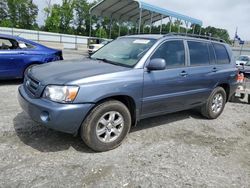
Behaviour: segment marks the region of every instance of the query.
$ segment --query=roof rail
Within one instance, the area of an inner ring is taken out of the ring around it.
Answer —
[[[226,41],[222,39],[209,36],[199,35],[195,34],[183,33],[176,33],[172,32],[174,33],[169,33],[163,36],[184,36],[196,38],[211,40],[215,41],[220,42],[226,43]]]

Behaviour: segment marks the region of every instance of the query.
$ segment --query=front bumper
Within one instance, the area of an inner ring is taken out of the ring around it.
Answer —
[[[76,134],[83,121],[89,112],[92,108],[94,104],[63,104],[57,103],[40,98],[36,99],[31,98],[25,91],[23,86],[19,87],[18,99],[19,103],[22,108],[31,118],[33,120],[47,127],[58,131],[72,134]]]

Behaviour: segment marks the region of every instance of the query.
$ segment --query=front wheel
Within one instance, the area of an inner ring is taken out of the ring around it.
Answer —
[[[201,111],[202,115],[209,119],[215,119],[219,117],[223,111],[226,103],[226,98],[227,96],[225,91],[222,87],[218,87],[214,89],[214,90],[205,104],[202,106]]]
[[[110,150],[115,148],[119,146],[125,138],[130,130],[131,124],[131,116],[129,111],[127,107],[122,103],[118,101],[112,100],[100,104],[94,108],[83,123],[81,127],[81,137],[88,147],[95,151],[102,152]]]

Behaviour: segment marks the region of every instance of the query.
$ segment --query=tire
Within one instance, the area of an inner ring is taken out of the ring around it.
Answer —
[[[88,147],[95,151],[100,152],[108,151],[113,149],[119,146],[126,137],[130,129],[131,125],[131,115],[127,107],[123,103],[114,100],[110,100],[102,103],[96,106],[90,113],[82,124],[80,132],[82,139]]]
[[[250,94],[248,94],[248,104],[250,104]]]
[[[222,113],[224,109],[226,102],[226,98],[227,96],[225,91],[222,87],[218,87],[214,89],[207,101],[206,104],[203,105],[201,109],[201,114],[205,117],[209,119],[215,119],[219,117]],[[216,100],[216,104],[215,102]],[[216,98],[217,97],[219,98]]]
[[[32,64],[30,65],[24,70],[23,77],[24,78],[26,74],[27,74],[29,69],[39,64]]]

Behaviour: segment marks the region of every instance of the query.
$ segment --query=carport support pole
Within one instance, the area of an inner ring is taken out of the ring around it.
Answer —
[[[170,23],[169,33],[171,33],[172,27],[172,17],[169,17]]]
[[[161,21],[160,30],[160,34],[162,34],[162,30],[163,24],[162,26],[163,22],[163,15],[161,15]]]
[[[186,35],[188,32],[188,23],[189,22],[185,21],[186,29]]]
[[[193,35],[195,32],[196,25],[194,23],[193,28]]]
[[[112,32],[112,28],[113,18],[111,16],[110,21],[110,26],[109,35],[109,39],[111,39]]]
[[[153,16],[154,13],[152,11],[151,15],[150,28],[150,35],[152,32],[152,28]]]
[[[120,38],[121,32],[121,24],[119,20],[119,28],[118,35]]]
[[[140,8],[140,12],[139,21],[138,27],[139,25],[138,30],[138,34],[142,33],[141,32],[141,28],[142,18],[142,8]]]
[[[178,33],[180,33],[180,24],[179,20],[177,20],[178,22]]]
[[[92,27],[92,15],[90,13],[90,26],[89,33],[89,37],[91,37]]]
[[[199,35],[201,35],[202,25],[200,28]]]

